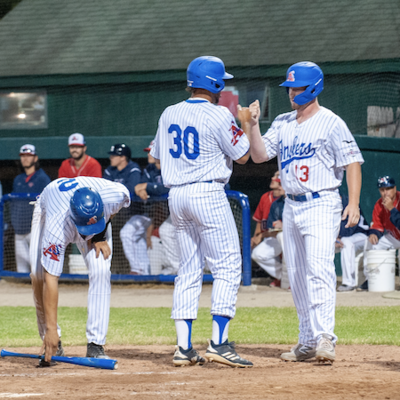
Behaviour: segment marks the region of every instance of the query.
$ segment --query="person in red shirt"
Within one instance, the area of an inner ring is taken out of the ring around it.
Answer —
[[[83,134],[75,133],[69,136],[68,142],[69,150],[71,157],[63,161],[58,172],[58,178],[66,177],[67,178],[74,178],[79,176],[102,177],[102,169],[100,164],[97,160],[86,154],[87,148]]]
[[[251,256],[254,261],[270,275],[275,279],[271,282],[270,286],[276,287],[280,287],[281,269],[281,262],[275,258],[283,252],[280,244],[276,237],[268,237],[270,236],[266,225],[272,204],[284,193],[280,183],[279,174],[277,170],[271,180],[270,187],[272,190],[267,192],[262,196],[255,212],[253,218],[257,223],[253,237],[251,239],[251,246],[253,250]]]
[[[367,278],[367,258],[369,250],[377,250],[400,249],[400,194],[397,190],[394,178],[389,176],[385,176],[378,179],[377,184],[381,197],[376,203],[374,207],[371,226],[368,232],[368,238],[366,241],[364,249],[364,273]],[[361,291],[368,291],[368,279],[356,290]]]

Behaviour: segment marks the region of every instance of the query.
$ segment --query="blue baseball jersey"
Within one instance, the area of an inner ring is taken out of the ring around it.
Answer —
[[[103,178],[111,181],[121,183],[128,188],[132,199],[132,196],[135,196],[135,192],[134,190],[135,186],[141,182],[141,170],[138,164],[130,160],[127,165],[124,169],[120,171],[115,167],[110,166],[104,171]]]
[[[155,164],[148,164],[146,168],[143,171],[142,178],[142,182],[147,184],[146,190],[149,196],[160,196],[165,194],[169,192],[169,189],[164,186],[161,174],[161,170],[157,168]]]
[[[232,114],[226,107],[215,105],[204,99],[195,98],[184,101],[167,108],[160,117],[157,134],[150,154],[161,161],[161,168],[164,185],[168,187],[177,186],[198,182],[216,181],[226,184],[232,173],[233,161],[242,158],[249,150],[250,144],[244,132],[238,127]]]
[[[25,173],[20,174],[13,180],[13,193],[35,193],[40,194],[43,190],[51,181],[48,175],[41,168],[29,176]],[[31,222],[33,210],[33,206],[29,204],[30,199],[25,201],[15,201],[11,202],[11,222],[16,234],[28,234],[31,230]]]

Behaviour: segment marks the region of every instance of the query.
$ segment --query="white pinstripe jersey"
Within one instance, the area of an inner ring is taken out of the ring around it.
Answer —
[[[300,124],[296,120],[297,111],[279,115],[274,121],[263,137],[269,159],[278,156],[281,183],[286,193],[295,195],[326,190],[334,189],[340,186],[342,181],[345,167],[350,164],[356,162],[363,163],[364,161],[358,146],[344,121],[338,116],[328,109],[322,107],[315,115]]]
[[[164,185],[168,187],[212,180],[216,180],[224,183],[228,182],[232,172],[233,161],[242,157],[249,151],[249,142],[245,134],[236,124],[235,119],[228,109],[222,106],[217,106],[203,99],[192,98],[167,108],[160,117],[157,134],[150,154],[161,161],[161,168]]]
[[[42,215],[46,215],[43,243],[43,250],[46,254],[46,246],[56,246],[48,250],[50,257],[42,254],[42,260],[46,259],[45,266],[49,260],[58,261],[62,261],[66,246],[70,243],[77,243],[84,240],[80,236],[70,215],[70,200],[77,189],[84,187],[90,187],[96,190],[100,195],[102,199],[104,208],[104,215],[106,222],[123,207],[129,207],[130,203],[130,197],[128,189],[123,185],[119,183],[109,181],[101,178],[87,177],[78,177],[76,178],[61,178],[54,181],[46,186],[39,198]],[[52,252],[59,252],[60,257],[55,256]]]

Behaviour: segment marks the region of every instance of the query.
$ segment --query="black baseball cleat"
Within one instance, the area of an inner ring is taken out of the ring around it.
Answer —
[[[363,281],[365,282],[359,286],[356,290],[359,292],[364,291],[368,291],[369,287],[368,286],[368,280],[365,280],[367,281]]]
[[[211,340],[209,340],[209,345],[206,352],[205,357],[209,362],[215,362],[228,365],[235,368],[248,368],[253,366],[253,363],[247,360],[242,358],[236,353],[235,348],[235,342],[228,342],[228,340],[221,344],[217,345]]]
[[[43,368],[53,366],[57,364],[58,363],[54,361],[48,362],[47,363],[44,359],[40,359],[37,367],[39,368]],[[65,356],[64,349],[63,349],[61,340],[59,340],[58,345],[58,347],[55,356],[57,356],[61,357]],[[43,353],[43,356],[45,356],[45,353]]]
[[[87,344],[87,350],[86,357],[92,358],[107,359],[111,359],[105,353],[104,348],[102,345],[98,345],[92,342]]]
[[[182,367],[187,365],[191,365],[192,366],[197,364],[199,365],[203,365],[206,361],[205,359],[198,354],[198,352],[191,347],[191,348],[186,350],[182,349],[183,348],[179,346],[175,346],[176,350],[174,354],[173,360],[173,364],[178,367]]]

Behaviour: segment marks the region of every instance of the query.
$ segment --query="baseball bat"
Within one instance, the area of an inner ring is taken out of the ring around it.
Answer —
[[[91,358],[83,357],[67,357],[53,356],[50,360],[71,364],[84,366],[104,369],[115,370],[118,368],[118,360],[108,359]],[[44,359],[44,356],[31,354],[10,352],[3,349],[1,351],[1,357],[18,357],[40,359]]]

